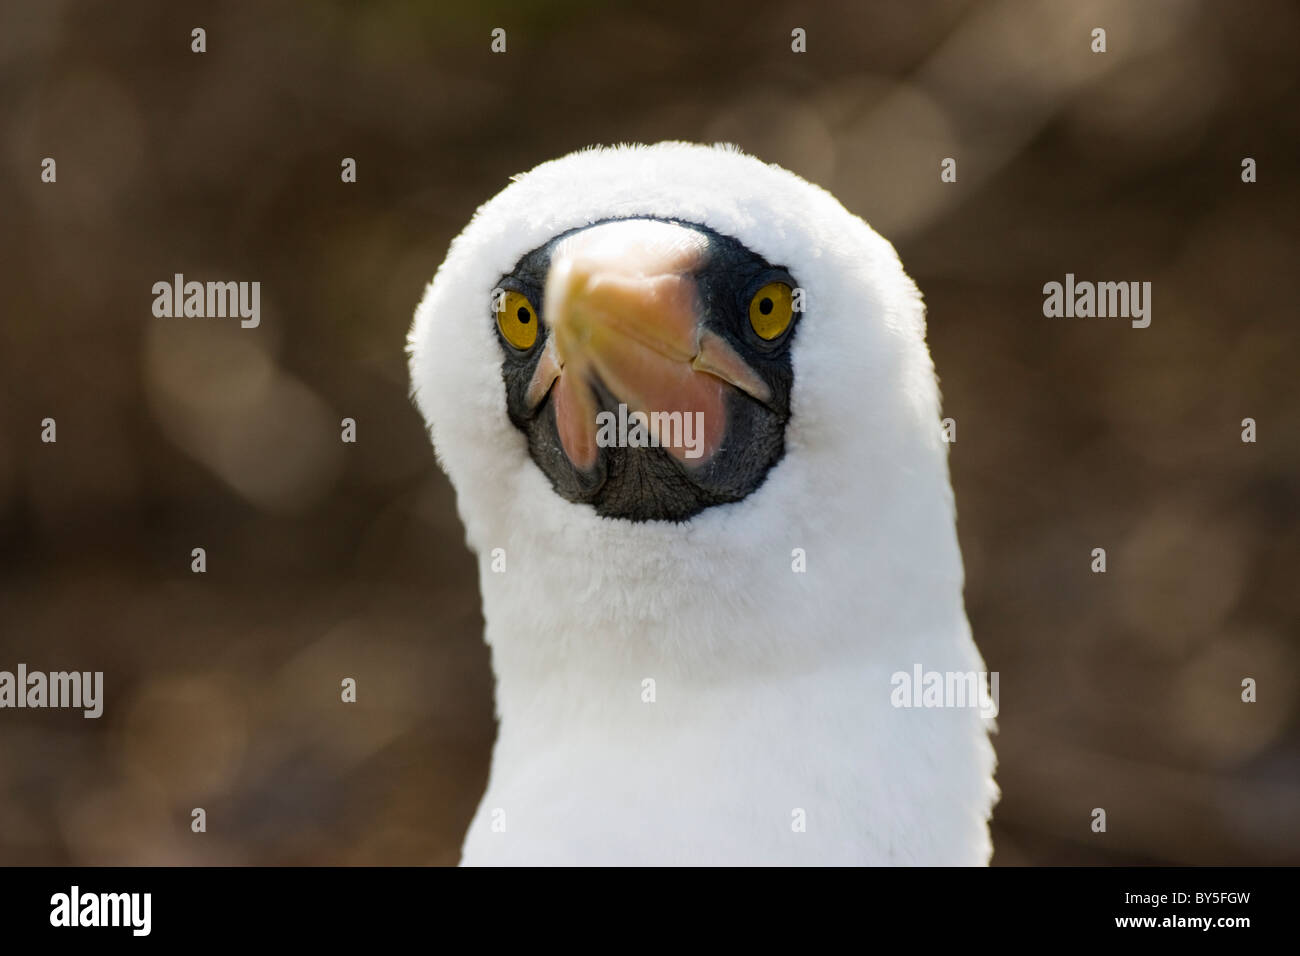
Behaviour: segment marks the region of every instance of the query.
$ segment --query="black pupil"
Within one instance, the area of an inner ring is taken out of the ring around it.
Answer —
[[[773,308],[773,303],[770,298],[764,297],[759,304],[759,310],[763,315],[767,315],[771,313]]]
[[[523,324],[528,324],[531,318],[528,308],[520,307],[517,312],[518,320]]]

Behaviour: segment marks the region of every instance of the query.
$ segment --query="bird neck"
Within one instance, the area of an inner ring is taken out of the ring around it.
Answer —
[[[960,561],[942,559],[945,549],[955,558],[957,545],[951,530],[930,548],[889,550],[861,529],[846,536],[842,522],[808,523],[801,534],[770,526],[765,538],[729,535],[725,526],[710,534],[691,534],[681,526],[665,526],[637,534],[611,542],[558,534],[544,542],[518,542],[507,549],[511,561],[496,571],[490,551],[479,553],[486,631],[503,700],[582,694],[639,695],[645,681],[708,686],[763,681],[827,669],[892,672],[931,662],[966,662],[971,645],[962,602]]]

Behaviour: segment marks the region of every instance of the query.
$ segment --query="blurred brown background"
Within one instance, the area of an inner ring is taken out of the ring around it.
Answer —
[[[452,237],[510,175],[588,143],[727,139],[822,184],[892,241],[928,299],[931,345],[959,438],[951,453],[973,628],[990,667],[1002,673],[995,863],[1300,863],[1300,699],[1296,290],[1300,156],[1296,53],[1300,11],[1293,2],[648,3],[616,10],[579,2],[114,4],[15,0],[0,13],[0,669],[105,670],[105,715],[97,722],[68,711],[0,710],[0,863],[452,863],[485,780],[494,722],[473,562],[408,392],[403,346],[412,311]],[[1118,319],[1044,319],[1041,286],[1069,272],[1082,279],[1152,281],[1153,322],[1145,331]],[[199,280],[261,280],[263,322],[153,319],[151,285],[178,272]],[[359,680],[359,703],[339,703],[341,677]],[[1259,703],[1239,702],[1241,677],[1259,680]],[[358,444],[339,443],[341,417],[358,420]],[[1108,574],[1089,573],[1092,548],[1108,549]],[[958,183],[939,183],[939,161],[958,159]],[[489,53],[489,30],[507,29],[508,53]],[[340,183],[342,157],[358,159],[359,182]],[[1089,832],[1090,810],[1108,809],[1108,833]],[[191,548],[207,548],[208,573],[190,573]],[[191,808],[207,809],[208,833],[190,833]],[[1090,30],[1107,29],[1108,53],[1090,53]],[[1239,441],[1245,416],[1259,421],[1258,444]],[[808,53],[789,52],[793,27],[807,29]],[[39,181],[43,157],[57,159],[57,185]],[[39,442],[44,417],[57,419],[58,444]],[[1258,160],[1258,184],[1240,182],[1245,156]],[[206,28],[208,53],[190,53],[194,26]]]

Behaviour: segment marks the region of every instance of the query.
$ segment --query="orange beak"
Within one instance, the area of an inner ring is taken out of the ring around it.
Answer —
[[[632,412],[642,412],[652,421],[667,422],[675,412],[703,427],[696,447],[690,450],[670,435],[657,435],[658,443],[682,463],[698,467],[720,448],[726,434],[726,395],[734,386],[762,403],[770,398],[770,388],[723,338],[703,327],[695,274],[707,263],[708,239],[690,228],[654,220],[622,220],[587,228],[562,241],[555,249],[545,287],[542,312],[552,331],[527,392],[528,405],[535,408],[554,386],[555,413],[561,443],[569,460],[584,471],[596,464],[599,403],[593,384],[599,382]]]

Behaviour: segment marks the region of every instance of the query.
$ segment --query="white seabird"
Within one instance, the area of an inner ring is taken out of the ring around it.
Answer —
[[[963,607],[963,577],[935,375],[924,337],[924,305],[891,245],[825,191],[733,148],[666,143],[582,151],[534,168],[480,208],[449,252],[418,306],[409,341],[412,388],[477,557],[499,724],[488,787],[464,841],[463,864],[985,864],[991,853],[987,822],[997,794],[987,720],[973,707],[898,707],[893,676],[901,672],[984,673]],[[661,416],[662,447],[611,447],[598,417],[619,407]],[[684,449],[672,412],[703,426],[696,457]]]

